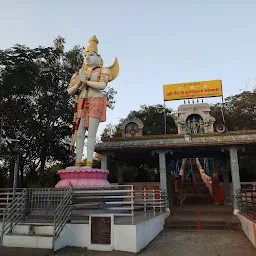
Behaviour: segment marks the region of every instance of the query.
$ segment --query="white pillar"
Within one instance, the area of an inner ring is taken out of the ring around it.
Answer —
[[[102,153],[101,156],[101,169],[107,170],[107,153]]]
[[[153,154],[157,153],[159,156],[159,163],[160,181],[160,189],[166,191],[167,198],[167,202],[168,206],[167,209],[170,209],[172,205],[172,201],[171,182],[171,177],[168,177],[171,175],[167,175],[166,164],[166,153],[170,152],[171,154],[173,153],[169,150],[157,150],[152,152]],[[169,183],[168,181],[167,179],[169,179]]]
[[[238,202],[237,196],[239,191],[241,187],[240,183],[239,166],[238,161],[237,148],[235,147],[231,147],[229,153],[230,151],[230,157],[231,169],[233,188],[233,205],[234,209],[233,212],[236,216],[239,211]]]
[[[160,188],[166,191],[167,191],[167,183],[166,166],[166,159],[165,157],[166,151],[160,151],[158,152],[159,156],[159,163],[160,179]]]

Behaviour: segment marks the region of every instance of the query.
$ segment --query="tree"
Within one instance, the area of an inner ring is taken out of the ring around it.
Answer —
[[[247,91],[243,92],[243,93],[232,96],[225,99],[224,116],[227,129],[231,131],[234,130],[251,130],[255,129],[256,125],[256,90],[252,91],[253,92]],[[211,113],[216,119],[216,123],[222,123],[221,108],[220,104],[211,106]]]
[[[224,111],[225,125],[229,131],[242,130],[254,130],[256,126],[256,90],[252,91],[246,91],[240,94],[235,95],[229,97],[225,99],[225,107]],[[253,156],[239,156],[240,173],[241,181],[250,181],[256,178],[256,172],[255,170],[256,166],[256,162]],[[221,108],[220,104],[211,106],[211,113],[215,118],[217,124],[223,123],[222,121]]]
[[[122,136],[121,123],[123,119],[122,118],[120,122],[119,120],[119,124],[115,125],[111,124],[107,124],[101,136],[104,137],[111,137],[115,136],[116,137],[120,137]]]
[[[177,128],[173,118],[171,117],[173,113],[172,109],[167,108],[163,105],[159,104],[157,105],[152,105],[150,106],[142,105],[139,110],[134,110],[130,112],[126,118],[131,118],[135,117],[140,119],[144,125],[143,131],[143,135],[160,135],[165,133],[164,112],[165,110],[167,118],[166,120],[167,134],[177,134]],[[104,137],[118,137],[122,136],[121,126],[124,119],[120,119],[117,125],[109,124],[108,123],[101,136]]]
[[[66,92],[67,83],[65,70],[63,66],[60,62],[60,51],[51,47],[31,49],[18,45],[14,47],[0,52],[0,64],[2,67],[1,73],[0,90],[1,99],[0,106],[1,113],[4,120],[8,137],[14,138],[20,136],[21,142],[21,146],[25,151],[22,157],[23,163],[23,168],[26,172],[38,170],[42,179],[44,175],[46,161],[62,161],[67,162],[68,156],[69,142],[70,127],[72,119],[73,105]]]
[[[4,51],[0,49],[0,108],[1,116],[4,120],[4,127],[6,131],[6,135],[11,138],[19,138],[21,141],[21,147],[25,152],[21,157],[20,171],[26,173],[26,176],[37,180],[39,172],[42,180],[46,170],[45,168],[46,162],[49,164],[57,161],[67,163],[68,159],[69,143],[73,113],[73,103],[66,92],[67,84],[71,76],[71,73],[78,69],[74,64],[67,71],[66,67],[70,67],[69,61],[74,56],[73,52],[77,53],[76,48],[68,52],[63,59],[64,44],[64,39],[59,37],[55,43],[55,47],[42,47],[31,49],[25,46],[17,45]],[[31,174],[35,172],[35,175]]]
[[[177,129],[174,120],[170,117],[173,112],[172,110],[164,106],[165,105],[157,104],[159,105],[154,105],[150,106],[142,105],[138,111],[131,111],[128,116],[127,118],[131,118],[135,117],[140,118],[144,125],[143,132],[144,135],[160,135],[165,133],[164,115],[164,111],[166,111],[166,115],[167,117],[166,122],[167,134],[173,134],[177,133]]]

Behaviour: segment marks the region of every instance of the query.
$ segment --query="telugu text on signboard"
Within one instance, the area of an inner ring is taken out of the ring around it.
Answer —
[[[174,100],[186,99],[199,98],[214,97],[218,97],[222,96],[222,84],[221,80],[209,80],[211,81],[191,82],[176,84],[172,84],[164,85],[164,99],[165,101]]]

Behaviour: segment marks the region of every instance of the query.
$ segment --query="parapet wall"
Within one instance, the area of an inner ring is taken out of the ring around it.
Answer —
[[[254,246],[256,249],[256,220],[253,220],[248,217],[247,216],[240,213],[237,214],[237,215],[241,223],[242,227],[243,230],[245,234]]]

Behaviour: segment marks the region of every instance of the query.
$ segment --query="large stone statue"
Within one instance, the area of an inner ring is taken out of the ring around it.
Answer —
[[[107,68],[103,67],[103,61],[101,57],[98,53],[97,44],[99,42],[95,35],[89,39],[89,46],[84,51],[84,60],[82,68],[72,76],[70,83],[68,86],[68,95],[75,95],[76,99],[75,111],[73,123],[71,149],[71,155],[74,149],[74,145],[76,145],[76,156],[75,167],[82,167],[82,160],[86,130],[88,130],[87,149],[87,157],[86,168],[92,168],[93,160],[93,155],[95,146],[97,130],[100,122],[106,121],[106,108],[108,105],[108,96],[102,92],[106,87],[108,83],[116,78],[119,72],[119,64],[117,58],[115,60],[113,65]]]

